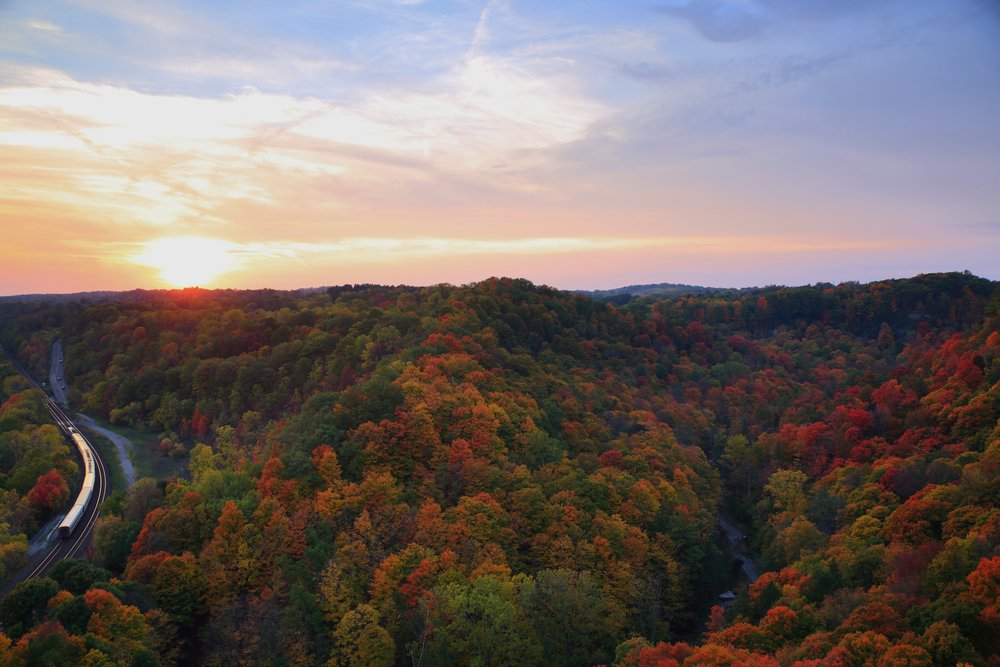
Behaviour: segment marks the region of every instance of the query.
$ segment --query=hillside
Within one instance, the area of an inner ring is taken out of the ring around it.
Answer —
[[[164,451],[189,458],[190,478],[151,485],[107,505],[97,531],[93,566],[64,566],[55,578],[31,582],[0,603],[0,664],[36,664],[40,655],[59,656],[60,664],[119,664],[573,665],[846,664],[998,664],[1000,570],[1000,295],[997,283],[953,272],[875,283],[648,294],[613,303],[508,279],[423,288],[362,285],[306,292],[192,290],[132,293],[122,300],[0,303],[0,342],[41,373],[52,341],[62,339],[73,405],[118,424],[163,434]],[[717,529],[720,510],[744,526],[765,573],[747,588]],[[715,607],[718,594],[733,586],[743,592],[731,609]]]
[[[661,298],[685,295],[699,295],[739,291],[728,288],[718,288],[670,283],[658,283],[654,284],[631,285],[617,288],[600,290],[578,291],[578,293],[598,300],[621,304],[627,303],[631,297],[654,297]]]

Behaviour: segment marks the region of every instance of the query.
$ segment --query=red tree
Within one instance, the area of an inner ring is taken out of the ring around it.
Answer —
[[[27,494],[28,501],[37,511],[54,511],[61,507],[67,500],[70,492],[67,482],[57,470],[53,469],[47,473],[38,477],[35,485]]]

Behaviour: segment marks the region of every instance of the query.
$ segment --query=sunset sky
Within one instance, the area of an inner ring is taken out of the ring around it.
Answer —
[[[496,275],[517,276],[563,288],[606,288],[635,283],[670,282],[730,286],[869,280],[959,269],[1000,280],[1000,4],[992,0],[707,0],[574,2],[369,0],[349,2],[42,0],[0,2],[0,294],[185,286],[291,288],[347,283],[465,283]]]

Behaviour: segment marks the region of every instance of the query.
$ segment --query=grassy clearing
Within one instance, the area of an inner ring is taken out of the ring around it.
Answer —
[[[127,438],[133,443],[132,456],[132,461],[135,467],[136,478],[150,477],[159,480],[167,480],[175,478],[188,476],[187,458],[177,459],[162,455],[159,447],[160,435],[149,431],[142,431],[122,425],[113,425],[105,421],[94,419],[101,426]],[[113,445],[101,436],[109,450],[109,454],[117,459]],[[121,476],[120,468],[116,463],[116,468]],[[101,450],[103,456],[105,450]]]

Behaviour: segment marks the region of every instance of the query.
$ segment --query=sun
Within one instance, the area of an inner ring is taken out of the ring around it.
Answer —
[[[142,250],[131,258],[132,262],[157,269],[163,281],[175,287],[203,286],[210,283],[218,277],[237,268],[241,263],[238,245],[222,239],[192,236],[155,239],[142,244]]]

